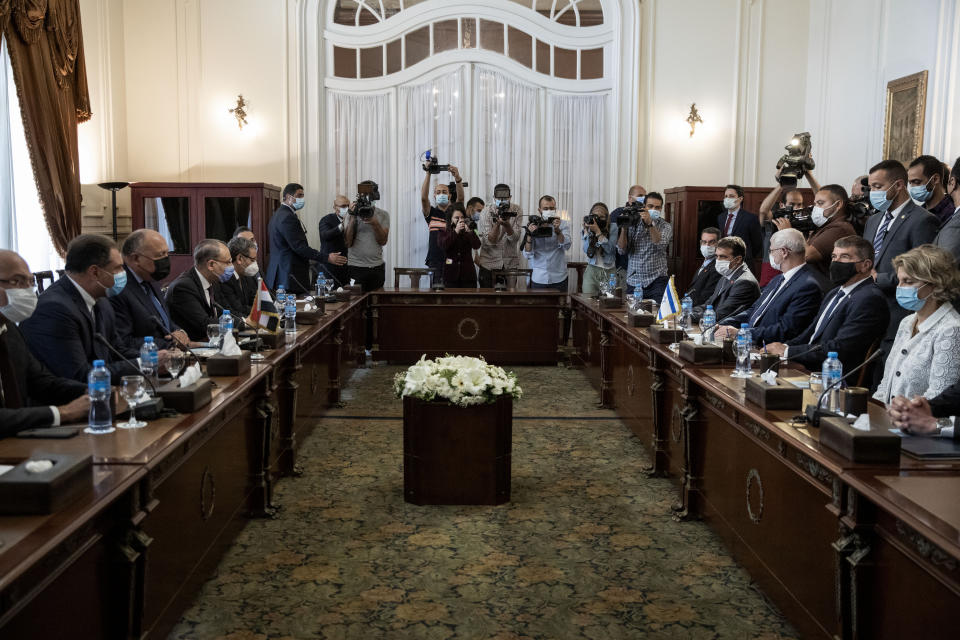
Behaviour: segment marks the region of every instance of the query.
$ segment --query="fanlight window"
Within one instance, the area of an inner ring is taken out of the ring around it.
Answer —
[[[603,16],[601,0],[510,0],[515,3],[529,8],[547,18],[560,24],[579,27],[585,27],[603,24]],[[426,0],[336,0],[333,23],[348,26],[364,26],[378,23],[386,20],[404,10]]]

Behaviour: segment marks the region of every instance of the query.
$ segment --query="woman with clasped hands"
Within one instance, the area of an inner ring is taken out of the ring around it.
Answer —
[[[934,398],[960,378],[960,316],[950,302],[960,293],[960,279],[951,252],[927,243],[894,258],[893,265],[897,270],[899,282],[896,293],[898,304],[913,312],[902,320],[890,352],[887,356],[883,378],[874,396],[892,409],[909,398],[920,396]],[[915,433],[909,426],[897,424],[908,433]],[[939,428],[931,429],[939,434]]]

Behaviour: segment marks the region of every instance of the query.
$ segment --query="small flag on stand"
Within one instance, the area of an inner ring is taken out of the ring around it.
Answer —
[[[255,326],[259,326],[271,333],[276,333],[279,327],[279,315],[274,301],[267,287],[262,278],[258,278],[258,292],[255,304],[250,314],[251,323]]]
[[[670,276],[668,284],[664,292],[662,300],[658,311],[657,322],[661,322],[679,315],[681,308],[681,303],[674,284],[674,276]]]

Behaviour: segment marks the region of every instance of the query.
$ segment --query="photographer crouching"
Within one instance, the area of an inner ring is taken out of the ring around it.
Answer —
[[[523,241],[523,256],[527,259],[532,270],[531,289],[553,289],[566,293],[568,288],[566,251],[570,248],[571,243],[568,223],[558,216],[555,199],[547,194],[539,199],[537,215],[530,215]]]
[[[478,227],[481,245],[477,261],[479,268],[478,280],[480,288],[492,288],[494,284],[492,270],[515,269],[520,267],[520,254],[518,244],[520,239],[522,212],[520,206],[513,203],[510,187],[504,184],[498,184],[494,190],[494,203],[486,208],[480,216]]]
[[[585,270],[582,288],[585,295],[596,295],[600,290],[602,285],[609,281],[610,275],[617,275],[616,261],[617,253],[616,241],[618,236],[618,227],[616,223],[610,222],[610,214],[606,205],[600,201],[592,205],[588,215],[584,217],[582,234],[583,250],[588,259],[588,264]]]
[[[635,202],[625,207],[617,222],[619,229],[617,247],[619,254],[628,256],[628,263],[626,281],[626,293],[631,294],[636,290],[641,290],[643,299],[661,300],[669,279],[668,274],[667,252],[672,238],[673,226],[662,217],[663,196],[656,192],[649,192],[642,203]]]
[[[443,277],[444,285],[449,288],[470,288],[475,289],[477,285],[477,274],[473,259],[473,250],[481,248],[481,241],[475,230],[471,228],[464,205],[459,202],[451,206],[452,215],[444,231],[439,234],[439,245],[445,254],[445,263],[443,267]]]
[[[348,269],[349,277],[362,287],[363,292],[373,291],[383,287],[385,280],[385,266],[383,258],[383,247],[388,241],[390,221],[388,212],[374,206],[374,202],[379,201],[380,197],[378,185],[370,179],[358,184],[358,195],[345,220],[345,241],[348,248]]]

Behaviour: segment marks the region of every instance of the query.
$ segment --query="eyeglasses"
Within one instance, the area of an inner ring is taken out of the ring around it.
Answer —
[[[36,278],[32,276],[28,278],[20,276],[9,279],[0,279],[0,283],[6,284],[13,288],[31,288],[36,286]]]

